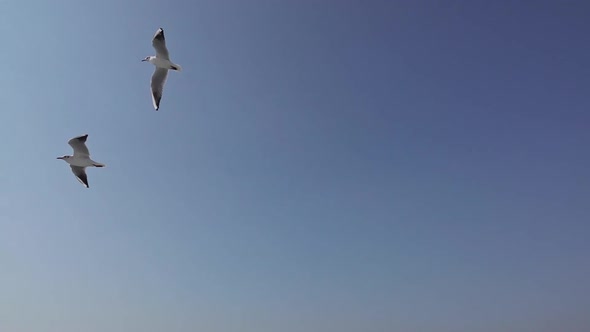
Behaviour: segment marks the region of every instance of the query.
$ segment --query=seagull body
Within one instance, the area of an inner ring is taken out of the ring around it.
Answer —
[[[183,67],[170,61],[169,53],[166,47],[165,39],[163,29],[159,28],[153,38],[152,45],[156,51],[156,56],[149,56],[142,60],[151,63],[156,67],[151,79],[151,88],[153,105],[156,111],[159,109],[159,105],[162,97],[163,88],[166,81],[169,70],[181,71]]]
[[[106,165],[92,160],[88,149],[85,143],[87,139],[88,135],[87,134],[82,136],[76,137],[69,140],[68,143],[74,150],[74,155],[70,156],[66,155],[61,157],[57,157],[57,158],[65,161],[69,164],[74,174],[77,178],[85,187],[89,188],[87,177],[85,170],[86,167],[105,167]]]

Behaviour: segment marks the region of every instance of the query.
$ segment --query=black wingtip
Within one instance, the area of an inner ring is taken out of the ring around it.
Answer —
[[[76,138],[78,140],[82,142],[86,142],[87,138],[88,138],[88,134],[84,134],[86,135],[82,135]]]
[[[155,38],[161,40],[165,40],[164,33],[163,29],[161,28],[159,28],[156,33]]]

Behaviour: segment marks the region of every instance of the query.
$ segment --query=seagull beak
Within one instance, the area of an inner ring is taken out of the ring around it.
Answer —
[[[145,59],[140,60],[143,62],[147,60]]]
[[[55,159],[63,159],[63,157],[58,157]]]

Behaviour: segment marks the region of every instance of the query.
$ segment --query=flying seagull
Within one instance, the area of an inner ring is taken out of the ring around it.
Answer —
[[[69,164],[74,174],[81,183],[87,188],[89,188],[87,177],[85,170],[86,167],[104,167],[107,165],[100,163],[96,162],[90,159],[90,154],[88,149],[85,143],[87,139],[88,134],[82,136],[76,137],[69,140],[68,143],[74,150],[74,155],[70,156],[66,155],[61,157],[57,157],[57,159],[61,159],[65,161]]]
[[[153,38],[152,43],[153,46],[156,51],[156,56],[149,56],[142,60],[152,63],[156,67],[151,79],[151,88],[153,105],[156,111],[158,110],[162,96],[163,88],[165,84],[169,70],[181,71],[182,69],[180,65],[172,63],[169,57],[169,53],[166,46],[163,28],[159,28]]]

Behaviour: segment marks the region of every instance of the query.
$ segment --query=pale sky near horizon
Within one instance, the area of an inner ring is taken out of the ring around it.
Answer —
[[[589,200],[590,196],[589,63],[590,2],[583,1],[313,1],[309,0],[195,1],[10,1],[0,1],[0,28],[4,37],[0,138],[0,332],[186,332],[402,331],[407,332],[586,332],[590,330]],[[172,61],[183,66],[183,72],[170,72],[159,112],[153,111],[148,84],[154,67],[139,60],[154,54],[150,40],[159,26],[164,29]],[[77,182],[66,163],[55,158],[72,152],[66,141],[86,133],[92,158],[108,167],[88,170],[89,190]]]

